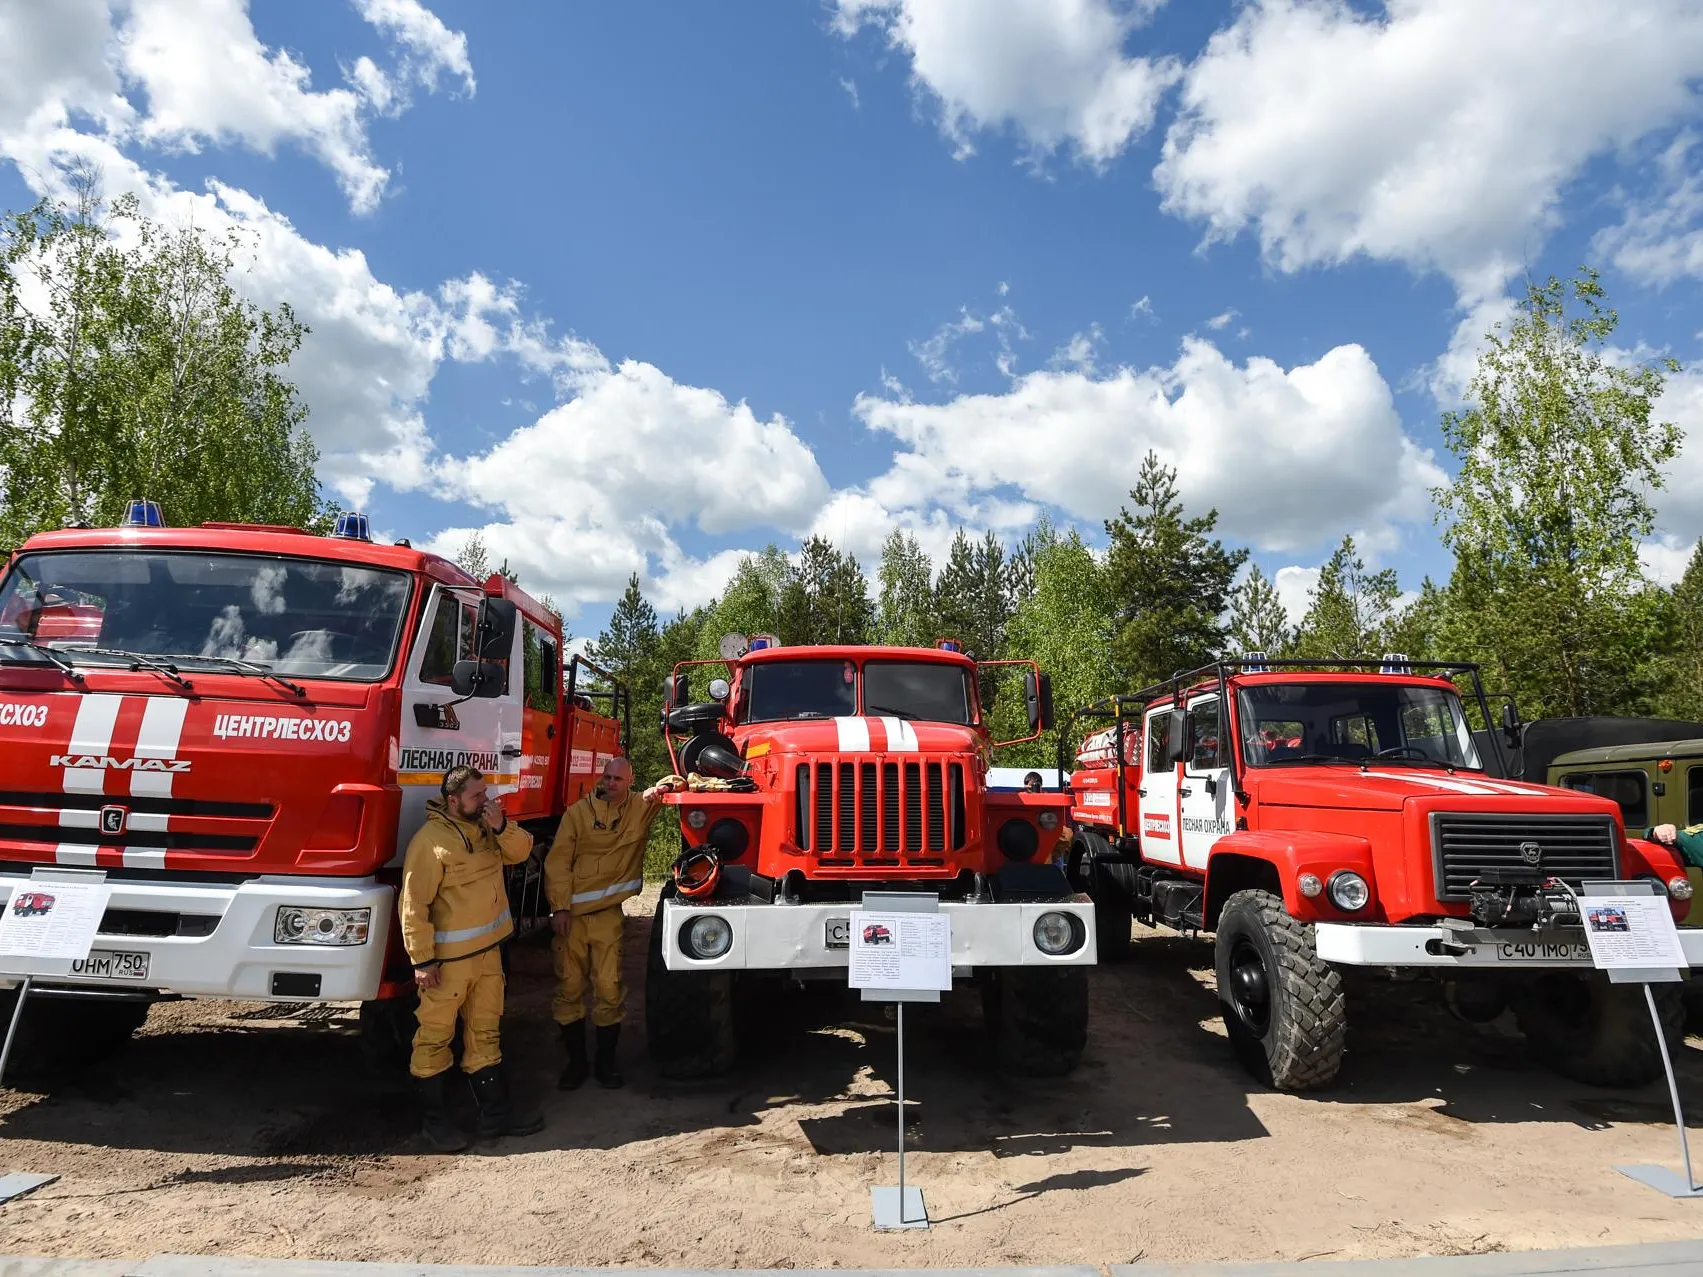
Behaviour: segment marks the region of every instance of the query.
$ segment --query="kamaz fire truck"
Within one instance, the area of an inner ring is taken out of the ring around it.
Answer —
[[[448,561],[409,546],[373,544],[364,515],[342,515],[326,537],[286,527],[221,524],[168,528],[154,503],[134,502],[120,529],[71,529],[35,536],[9,557],[0,595],[0,888],[23,899],[61,875],[102,875],[113,891],[92,951],[63,974],[37,979],[23,1021],[65,1030],[35,1036],[96,1051],[128,1036],[158,997],[363,1002],[363,1025],[392,1040],[409,1029],[412,975],[393,918],[401,855],[447,767],[468,763],[486,772],[510,816],[543,836],[623,742],[626,693],[575,658],[564,669],[559,619],[499,574],[479,583]],[[511,907],[525,919],[540,914],[539,853],[511,877]]]
[[[723,639],[724,666],[701,703],[687,699],[688,665],[679,666],[665,687],[664,724],[676,768],[693,786],[667,798],[679,808],[685,850],[658,909],[647,976],[647,1034],[658,1069],[676,1077],[718,1073],[736,1058],[734,1000],[761,987],[764,977],[846,981],[852,912],[866,891],[934,892],[950,917],[953,975],[979,984],[986,1020],[1003,1066],[1032,1075],[1067,1073],[1079,1060],[1087,1032],[1087,968],[1096,960],[1093,909],[1050,861],[1069,799],[1063,793],[991,792],[986,783],[989,759],[994,743],[986,721],[982,680],[1021,673],[1031,741],[1051,722],[1051,683],[1031,662],[975,662],[951,639],[934,648],[831,646],[784,647],[762,635]]]
[[[1481,723],[1493,723],[1477,668],[1385,657],[1379,662],[1225,661],[1078,711],[1077,719],[1111,720],[1083,741],[1072,780],[1070,875],[1095,900],[1102,952],[1119,957],[1130,949],[1131,919],[1216,935],[1216,984],[1231,1042],[1251,1071],[1283,1089],[1315,1088],[1335,1078],[1345,1049],[1344,967],[1436,975],[1450,1008],[1468,1020],[1485,1023],[1511,1007],[1537,1056],[1574,1080],[1607,1085],[1638,1085],[1662,1073],[1654,1031],[1639,988],[1612,984],[1593,970],[1575,896],[1583,882],[1647,878],[1667,897],[1676,921],[1688,910],[1692,886],[1669,850],[1628,835],[1613,800],[1493,777],[1482,752],[1501,750],[1493,730],[1471,731],[1459,685],[1469,686]],[[1666,1024],[1675,1033],[1684,1014],[1676,985],[1656,985]],[[1703,962],[1703,932],[1682,931],[1689,960]],[[1520,721],[1511,704],[1504,708],[1503,732],[1516,735]]]

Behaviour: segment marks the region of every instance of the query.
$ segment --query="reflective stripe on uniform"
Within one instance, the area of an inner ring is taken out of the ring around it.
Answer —
[[[606,898],[613,895],[629,891],[636,892],[642,889],[643,878],[620,883],[596,890],[574,894],[571,898],[571,903],[586,903]]]
[[[473,940],[492,933],[504,926],[510,924],[512,920],[510,911],[506,906],[501,914],[492,922],[479,926],[454,930],[434,932],[434,941],[439,944],[454,944]]]

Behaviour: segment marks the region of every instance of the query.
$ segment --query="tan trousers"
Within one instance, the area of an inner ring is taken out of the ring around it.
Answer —
[[[416,1031],[409,1071],[416,1077],[431,1077],[449,1068],[453,1061],[451,1047],[458,1015],[464,1027],[462,1068],[470,1074],[500,1062],[499,1028],[504,1006],[504,980],[500,951],[494,947],[473,957],[441,963],[439,983],[431,989],[420,989]]]
[[[620,906],[612,906],[591,913],[573,916],[568,935],[553,937],[554,970],[558,982],[552,1008],[555,1021],[566,1026],[577,1023],[585,1018],[584,998],[588,978],[595,996],[591,1018],[595,1026],[619,1024],[625,1017],[625,993],[622,979],[623,915]]]

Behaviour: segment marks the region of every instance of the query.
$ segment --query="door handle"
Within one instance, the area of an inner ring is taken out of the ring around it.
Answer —
[[[1178,790],[1178,794],[1183,797],[1191,796],[1192,792],[1192,788],[1187,786],[1181,786]]]
[[[1146,797],[1148,792],[1145,788],[1142,788],[1137,790],[1138,797]]]
[[[506,757],[519,757],[522,753],[522,749],[517,746],[508,746],[501,749],[501,754]]]

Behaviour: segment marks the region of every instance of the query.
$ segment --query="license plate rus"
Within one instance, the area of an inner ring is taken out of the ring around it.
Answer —
[[[85,978],[140,981],[147,979],[149,968],[149,954],[144,952],[92,950],[86,958],[72,961],[71,974]]]
[[[833,917],[825,920],[825,948],[850,948],[850,917]]]
[[[1495,943],[1491,947],[1498,962],[1514,963],[1549,962],[1573,962],[1588,963],[1590,959],[1589,946],[1583,941],[1535,939]]]

